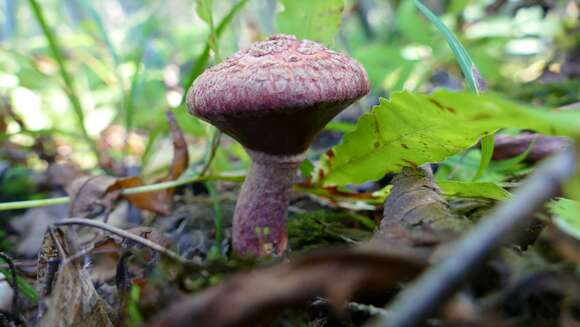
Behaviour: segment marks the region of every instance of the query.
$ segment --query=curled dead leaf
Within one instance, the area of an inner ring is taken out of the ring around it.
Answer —
[[[120,194],[117,190],[111,191],[111,188],[117,183],[117,179],[111,176],[101,175],[103,176],[82,176],[73,180],[66,188],[67,192],[71,198],[69,209],[69,216],[75,217],[90,218],[92,219],[102,217],[106,220],[109,213],[113,210],[115,202],[119,199]]]
[[[61,229],[55,229],[46,233],[38,260],[37,271],[37,286],[41,299],[39,314],[40,326],[100,326],[114,326],[109,317],[109,310],[107,305],[98,294],[91,281],[90,274],[84,267],[82,257],[71,260],[66,260],[78,253],[74,239],[67,236]]]
[[[70,206],[69,215],[73,217],[90,218],[104,217],[105,222],[109,213],[113,210],[115,202],[121,198],[121,190],[129,188],[138,187],[144,184],[140,177],[117,178],[110,176],[82,176],[69,183],[67,190],[72,199]],[[170,169],[167,176],[157,181],[162,182],[174,180],[180,177],[187,168],[189,163],[189,159],[186,141],[181,130],[178,125],[172,112],[168,111],[167,116],[174,148],[174,155]],[[127,195],[122,197],[138,208],[160,214],[167,215],[171,212],[173,188],[163,190]]]

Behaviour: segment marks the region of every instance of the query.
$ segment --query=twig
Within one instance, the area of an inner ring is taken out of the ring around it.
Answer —
[[[539,167],[516,192],[511,201],[503,203],[490,217],[486,219],[452,247],[453,251],[443,260],[424,273],[419,279],[402,292],[388,308],[392,315],[371,323],[371,326],[414,326],[419,324],[434,313],[438,307],[444,303],[485,261],[492,253],[515,237],[517,233],[530,223],[530,218],[546,201],[559,194],[562,183],[574,173],[575,163],[575,152],[571,149],[566,149],[550,159]]]
[[[53,226],[81,225],[100,229],[111,233],[140,244],[153,250],[180,263],[187,264],[194,264],[193,262],[166,248],[156,243],[139,236],[105,223],[99,221],[80,218],[70,218],[59,222],[53,223]]]
[[[6,254],[2,252],[0,252],[0,258],[5,261],[8,265],[11,273],[11,287],[13,288],[14,294],[12,301],[12,313],[16,315],[19,311],[17,305],[18,307],[19,288],[18,290],[17,275],[16,268],[15,266],[12,258]]]

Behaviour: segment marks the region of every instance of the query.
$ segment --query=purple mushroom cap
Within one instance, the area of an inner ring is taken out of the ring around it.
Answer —
[[[364,68],[357,62],[346,55],[328,49],[318,43],[307,40],[299,40],[293,36],[285,35],[275,35],[235,54],[223,62],[207,70],[197,78],[189,90],[187,98],[188,109],[190,113],[214,125],[237,140],[248,149],[276,155],[290,155],[302,153],[307,149],[313,138],[332,118],[349,105],[369,92],[369,80]]]

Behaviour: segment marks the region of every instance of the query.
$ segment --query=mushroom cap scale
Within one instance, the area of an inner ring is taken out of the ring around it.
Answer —
[[[188,93],[187,102],[190,113],[203,119],[216,126],[250,149],[275,154],[297,154],[306,150],[315,134],[333,117],[353,102],[368,93],[370,87],[366,72],[360,64],[346,55],[330,50],[315,42],[307,40],[300,40],[288,35],[275,35],[238,52],[223,62],[207,70],[196,79]]]

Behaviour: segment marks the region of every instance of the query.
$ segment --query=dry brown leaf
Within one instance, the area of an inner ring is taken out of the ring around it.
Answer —
[[[58,188],[63,186],[70,185],[72,181],[84,175],[81,171],[80,167],[73,163],[68,162],[66,163],[57,163],[49,164],[46,172],[47,178],[47,182],[50,187]]]
[[[174,150],[174,156],[167,176],[157,181],[157,183],[169,181],[178,179],[188,167],[189,163],[189,158],[187,144],[181,130],[178,125],[174,115],[171,111],[167,111],[166,113]],[[171,213],[172,199],[174,188],[163,190],[161,191],[142,193],[123,196],[138,208],[151,211],[160,214],[167,215]],[[141,179],[131,177],[117,181],[120,188],[136,187],[144,184]]]
[[[57,206],[49,206],[29,209],[22,215],[10,220],[10,224],[13,229],[18,232],[20,236],[18,239],[16,251],[19,254],[27,257],[31,257],[37,254],[41,246],[43,236],[50,225],[61,220],[67,216],[67,209],[65,205],[61,205]]]
[[[189,157],[188,153],[187,144],[184,137],[182,132],[178,125],[174,115],[171,111],[167,111],[166,114],[170,128],[170,132],[173,144],[174,150],[174,155],[168,176],[160,181],[165,181],[174,180],[180,177],[182,173],[186,170],[189,164]]]
[[[159,191],[134,194],[128,195],[124,195],[123,198],[127,199],[131,204],[140,209],[147,210],[158,214],[167,215],[171,213],[172,200],[171,196],[174,191],[168,189]],[[141,186],[144,184],[140,177],[129,177],[125,178],[117,179],[116,183],[109,188],[111,192],[119,190]]]
[[[290,307],[303,306],[304,302],[317,296],[327,297],[336,308],[342,308],[345,302],[355,296],[362,295],[379,294],[397,286],[399,282],[415,277],[424,269],[425,263],[417,257],[373,250],[357,250],[338,249],[318,252],[278,265],[232,276],[216,286],[210,288],[186,300],[173,305],[153,322],[150,326],[190,326],[194,321],[197,326],[214,327],[237,326],[255,326],[258,319],[273,314]]]
[[[74,179],[66,188],[67,192],[71,198],[69,209],[69,217],[90,218],[92,219],[102,217],[106,218],[113,208],[115,203],[119,198],[121,192],[111,192],[109,189],[117,182],[116,178],[109,176],[104,175],[100,176],[84,176]]]
[[[83,176],[73,180],[68,186],[67,191],[72,199],[70,207],[70,216],[84,218],[96,218],[104,215],[105,219],[112,210],[115,202],[121,198],[120,194],[123,189],[137,187],[144,184],[140,177],[117,178],[110,176]],[[167,176],[156,182],[162,182],[174,180],[180,177],[187,168],[189,163],[189,159],[187,145],[183,134],[178,125],[172,112],[168,111],[167,116],[174,148],[174,155],[170,169]],[[136,207],[144,210],[148,210],[163,215],[167,215],[171,212],[173,188],[158,191],[127,195],[123,197]]]
[[[68,257],[77,254],[74,243],[60,228],[53,231],[54,240],[48,231],[45,235],[37,267],[37,287],[41,296],[42,302],[39,307],[44,309],[39,310],[40,326],[82,326],[87,327],[114,326],[109,317],[107,305],[97,293],[91,281],[89,273],[83,267],[82,257],[67,262]]]

